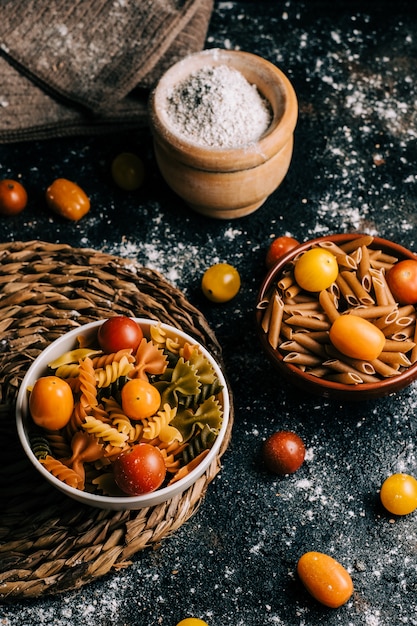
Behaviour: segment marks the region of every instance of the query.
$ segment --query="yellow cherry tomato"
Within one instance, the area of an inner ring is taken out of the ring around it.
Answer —
[[[417,481],[413,476],[402,473],[397,473],[388,477],[384,482],[381,488],[380,495],[381,502],[386,510],[395,515],[406,515],[417,509]]]
[[[36,425],[49,430],[58,430],[66,426],[70,419],[74,408],[74,400],[71,388],[66,381],[56,376],[46,376],[38,379],[35,383],[29,397],[29,408],[32,418]]]
[[[189,618],[186,618],[180,621],[177,625],[178,626],[208,626],[207,622],[197,618],[191,618],[193,617]]]
[[[323,553],[312,551],[304,554],[299,560],[297,566],[297,572],[302,582],[308,591],[317,601],[326,606],[332,608],[338,608],[347,602],[353,593],[353,582],[347,570],[335,559]]]
[[[160,407],[161,401],[161,397],[158,389],[146,380],[136,379],[131,379],[122,388],[121,392],[122,408],[129,418],[136,420],[145,419],[155,414]]]
[[[90,200],[84,191],[75,183],[63,178],[58,178],[47,188],[46,195],[46,201],[49,208],[56,213],[61,216],[72,221],[77,221],[83,217],[90,209]]]
[[[330,339],[335,348],[348,357],[367,361],[371,361],[378,358],[385,345],[386,338],[380,329],[368,320],[352,314],[340,315],[333,323],[329,333]]]
[[[137,189],[142,185],[144,178],[144,168],[143,161],[135,154],[127,152],[123,152],[115,157],[111,165],[111,171],[114,182],[121,188],[128,191],[132,191]]]
[[[294,276],[297,283],[302,289],[311,292],[318,292],[326,289],[336,280],[339,271],[336,257],[329,251],[323,248],[318,247],[305,251],[296,262],[294,269]]]
[[[240,276],[237,270],[231,265],[227,263],[219,263],[212,266],[206,270],[203,276],[201,285],[204,295],[213,302],[219,303],[223,303],[228,301],[235,297],[239,291],[241,284]]]

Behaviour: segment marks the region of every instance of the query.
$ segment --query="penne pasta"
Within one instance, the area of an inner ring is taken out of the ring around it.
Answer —
[[[410,367],[411,363],[407,356],[403,353],[398,351],[384,351],[380,353],[378,358],[383,362],[392,365],[397,366],[397,367],[401,366]]]
[[[273,289],[258,305],[262,328],[267,335],[269,344],[281,353],[284,362],[292,364],[308,374],[351,385],[367,383],[371,384],[383,379],[397,376],[417,361],[417,334],[416,307],[412,305],[400,306],[395,300],[387,284],[385,272],[397,259],[378,250],[370,248],[374,240],[372,236],[365,235],[340,246],[330,242],[323,241],[318,245],[328,250],[337,258],[339,269],[338,277],[328,288],[316,294],[302,290],[295,281],[294,274],[295,262],[286,266],[285,272],[277,281]],[[330,341],[329,331],[335,320],[342,315],[353,315],[367,320],[380,329],[385,337],[385,344],[377,359],[369,361],[351,358],[339,352]]]
[[[379,269],[370,268],[370,273],[372,280],[373,285],[376,293],[376,299],[378,304],[397,304],[389,288],[385,278],[384,272]]]
[[[278,288],[282,290],[283,291],[287,290],[288,288],[294,285],[294,279],[292,275],[288,275],[284,276],[279,280],[277,284]]]
[[[351,240],[351,241],[341,245],[340,247],[343,251],[347,253],[351,253],[358,248],[367,247],[367,248],[371,245],[374,240],[374,237],[370,235],[365,235],[362,237],[357,238]]]
[[[293,315],[286,320],[288,325],[295,326],[300,326],[306,329],[317,330],[328,330],[330,327],[330,322],[323,319],[318,319],[314,317],[310,316],[298,315]]]
[[[330,293],[326,290],[324,290],[319,293],[319,302],[327,317],[332,324],[334,321],[340,314],[336,307],[333,299],[331,298]]]
[[[307,350],[311,353],[321,356],[326,356],[326,350],[323,344],[318,341],[312,337],[310,333],[293,333],[293,339],[305,350]]]
[[[414,316],[402,317],[397,317],[392,323],[385,327],[381,328],[382,331],[385,336],[389,336],[401,331],[406,327],[408,327],[415,323],[415,314]]]
[[[370,293],[366,290],[358,279],[355,273],[346,271],[342,271],[341,276],[345,281],[356,297],[359,303],[365,305],[371,305],[375,304],[375,300],[371,297]]]
[[[283,302],[280,296],[276,292],[273,297],[272,302],[271,317],[268,330],[268,341],[273,348],[276,349],[279,343],[280,332],[283,315]]]
[[[358,268],[357,277],[361,284],[364,289],[368,292],[370,292],[372,285],[372,281],[370,273],[370,264],[369,251],[367,246],[361,246],[361,256],[360,260],[358,264]]]
[[[414,345],[411,351],[410,360],[410,361],[413,365],[417,360],[417,324],[416,324],[413,335]]]
[[[360,384],[364,382],[361,376],[353,372],[341,372],[343,373],[334,374],[329,376],[329,380],[340,383],[350,385],[355,385]]]
[[[379,317],[375,320],[374,321],[374,325],[380,329],[386,328],[392,324],[399,318],[398,309],[394,308],[391,312],[384,316]],[[390,306],[392,305],[387,305]]]
[[[323,365],[328,367],[331,369],[341,373],[354,373],[360,377],[360,372],[354,371],[352,367],[344,361],[339,359],[329,359],[324,361]]]
[[[374,367],[376,372],[380,374],[384,377],[388,377],[397,376],[400,372],[399,367],[392,367],[388,364],[385,363],[379,359],[372,360],[372,364]]]
[[[372,250],[372,248],[369,252],[369,256],[372,263],[377,262],[384,265],[389,267],[393,265],[398,261],[397,257],[384,253],[380,250]]]
[[[282,359],[286,362],[299,365],[311,366],[312,365],[319,365],[322,361],[320,357],[317,357],[313,355],[303,354],[296,352],[291,352]]]
[[[292,298],[296,296],[300,293],[301,289],[298,285],[294,284],[293,284],[286,289],[284,293],[285,297],[290,298]]]
[[[293,338],[294,339],[290,340],[280,343],[280,350],[287,352],[296,352],[302,354],[309,354],[312,352],[309,350],[300,343],[298,342]],[[301,336],[305,333],[300,333]],[[304,334],[307,335],[307,333]]]
[[[341,274],[339,274],[335,282],[339,289],[341,295],[346,301],[349,306],[358,306],[360,303],[354,292]]]
[[[377,305],[373,306],[367,306],[362,305],[352,308],[345,312],[345,314],[351,314],[368,319],[375,320],[379,318],[386,318],[383,316],[388,316],[395,313],[395,315],[391,321],[396,318],[398,314],[396,306],[392,305],[380,306]]]
[[[384,352],[391,351],[401,351],[405,353],[413,350],[416,346],[416,342],[412,341],[398,341],[387,339],[384,346]]]
[[[261,308],[264,312],[262,318],[261,324],[262,330],[266,333],[268,333],[269,328],[272,314],[273,300],[272,296],[270,299],[266,301],[262,301],[262,306]]]
[[[345,363],[348,367],[349,371],[356,371],[362,374],[366,374],[371,375],[375,374],[375,369],[370,362],[356,359],[350,358],[336,350],[333,346],[329,345],[326,350],[328,356],[332,357],[332,358]]]
[[[320,310],[320,303],[317,301],[311,301],[306,302],[302,302],[293,304],[289,304],[284,302],[284,311],[290,313],[298,312],[302,310],[312,311],[316,312]]]

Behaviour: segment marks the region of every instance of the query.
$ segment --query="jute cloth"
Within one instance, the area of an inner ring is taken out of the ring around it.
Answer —
[[[0,142],[6,142],[145,126],[147,101],[149,91],[168,67],[188,54],[203,48],[214,0],[0,0]]]

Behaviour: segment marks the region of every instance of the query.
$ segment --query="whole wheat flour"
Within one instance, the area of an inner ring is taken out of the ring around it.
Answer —
[[[194,72],[179,84],[168,94],[167,111],[172,130],[185,139],[206,147],[231,148],[242,147],[258,140],[267,129],[272,118],[269,104],[261,95],[255,85],[251,85],[240,71],[225,65],[211,67],[204,67]]]

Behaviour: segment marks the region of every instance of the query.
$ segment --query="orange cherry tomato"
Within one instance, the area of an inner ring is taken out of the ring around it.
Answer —
[[[384,347],[386,339],[384,335],[380,329],[369,321],[353,314],[345,314],[340,316],[333,322],[329,333],[330,339],[335,348],[348,357],[367,361],[371,361],[378,358]]]
[[[131,379],[122,388],[121,394],[122,408],[129,418],[136,420],[145,419],[155,414],[160,407],[161,401],[161,397],[158,389],[146,380],[138,379]]]
[[[300,244],[296,239],[288,236],[280,236],[273,240],[268,249],[266,257],[265,262],[267,269],[269,269],[274,266],[277,261],[285,254]]]
[[[74,408],[74,400],[71,388],[66,381],[54,375],[39,378],[35,383],[29,397],[29,408],[32,418],[36,425],[49,430],[58,430],[66,426],[70,419]]]
[[[208,626],[207,622],[204,621],[198,618],[197,618],[189,617],[191,618],[186,618],[180,621],[177,625],[178,626]]]
[[[17,181],[9,179],[0,180],[0,214],[6,216],[10,216],[18,214],[26,207],[28,198],[25,188]]]
[[[77,221],[83,217],[90,209],[90,200],[84,191],[75,183],[63,178],[58,178],[47,188],[46,195],[46,202],[50,209],[61,216],[72,221]]]
[[[347,602],[353,593],[353,582],[348,572],[337,560],[323,553],[312,551],[304,554],[299,560],[297,566],[297,572],[302,582],[310,594],[318,601],[325,606],[333,608],[338,608]]]
[[[387,283],[390,290],[396,301],[400,304],[417,304],[417,260],[410,259],[406,259],[396,263],[391,267],[386,276]]]
[[[406,515],[417,509],[417,481],[413,476],[402,473],[398,473],[390,476],[385,480],[381,488],[380,497],[382,504],[386,510],[395,515]]]
[[[294,269],[294,276],[296,281],[301,288],[310,292],[318,292],[326,289],[336,280],[339,271],[336,257],[329,250],[318,247],[305,251],[296,262]]]

